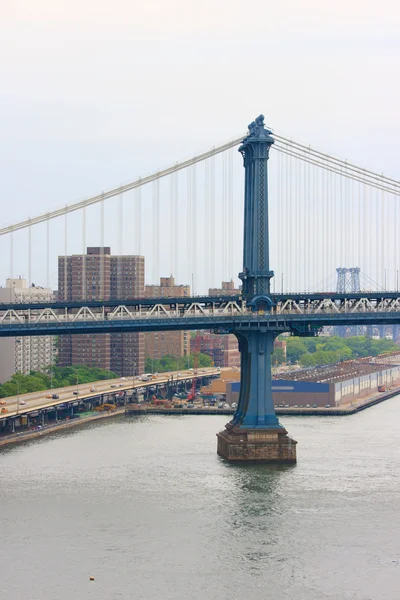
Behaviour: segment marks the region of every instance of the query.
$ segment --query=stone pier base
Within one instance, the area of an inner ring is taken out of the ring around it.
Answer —
[[[230,461],[240,462],[249,461],[263,463],[296,463],[296,444],[298,443],[289,437],[286,430],[282,427],[271,429],[242,429],[228,423],[224,431],[217,433],[218,442],[217,451],[219,455]]]

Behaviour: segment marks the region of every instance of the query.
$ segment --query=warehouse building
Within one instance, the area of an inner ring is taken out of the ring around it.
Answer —
[[[274,405],[278,407],[306,407],[307,405],[321,407],[338,407],[352,404],[379,392],[378,388],[387,389],[400,385],[400,354],[395,354],[388,357],[381,357],[364,359],[360,361],[349,361],[333,366],[294,371],[286,375],[284,379],[273,379],[272,386]],[[226,397],[228,403],[238,402],[240,387],[240,382],[231,382],[227,384]]]

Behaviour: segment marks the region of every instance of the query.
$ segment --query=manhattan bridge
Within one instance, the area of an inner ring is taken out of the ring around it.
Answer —
[[[85,253],[87,241],[102,248],[114,241],[120,255],[133,254],[146,256],[146,282],[156,283],[161,274],[172,273],[181,283],[192,282],[191,298],[92,300],[83,280],[80,302],[0,304],[0,336],[24,336],[206,329],[219,333],[232,333],[238,338],[241,357],[241,382],[239,404],[233,419],[218,436],[218,453],[229,460],[255,460],[267,462],[296,462],[296,442],[289,437],[275,415],[271,387],[271,354],[275,338],[282,333],[315,337],[324,328],[391,326],[400,325],[400,295],[398,281],[397,234],[399,229],[398,198],[400,194],[400,182],[270,131],[261,115],[248,126],[248,132],[199,155],[90,198],[0,229],[0,241],[5,274],[26,273],[29,285],[39,277],[52,287],[56,257]],[[232,279],[238,275],[242,283],[240,296],[208,296],[205,291],[223,280]],[[360,285],[360,272],[367,275],[367,284]],[[240,148],[244,169],[238,163]]]

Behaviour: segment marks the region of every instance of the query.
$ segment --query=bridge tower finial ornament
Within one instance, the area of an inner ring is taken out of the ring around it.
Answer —
[[[264,126],[264,117],[261,113],[248,127],[248,134],[243,140],[239,150],[243,157],[245,176],[243,268],[239,276],[242,281],[242,296],[255,313],[255,319],[251,328],[242,329],[240,325],[234,328],[233,332],[238,338],[241,357],[241,380],[238,406],[233,419],[223,432],[218,433],[218,454],[232,461],[282,462],[291,463],[296,462],[296,442],[290,438],[276,417],[272,395],[271,356],[275,339],[281,331],[273,328],[263,320],[263,315],[270,310],[273,305],[270,282],[274,274],[269,265],[268,181],[268,162],[270,149],[274,142],[272,132]]]

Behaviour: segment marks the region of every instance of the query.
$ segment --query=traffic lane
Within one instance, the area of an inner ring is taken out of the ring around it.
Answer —
[[[6,399],[7,407],[7,416],[15,416],[19,407],[19,413],[46,408],[60,404],[64,401],[75,401],[84,397],[96,397],[96,393],[113,393],[126,390],[151,386],[155,383],[161,384],[170,381],[171,375],[175,377],[175,381],[193,377],[193,372],[182,372],[169,373],[157,376],[156,378],[146,382],[138,380],[130,381],[126,378],[122,384],[121,379],[103,380],[99,386],[99,382],[78,386],[79,396],[72,393],[77,390],[76,386],[71,386],[67,388],[60,388],[27,394],[21,395],[19,403],[17,397],[10,397]],[[218,371],[210,369],[197,375],[218,374]],[[50,395],[50,393],[59,395],[58,399],[45,398],[44,394]],[[94,392],[89,391],[91,388],[95,388]],[[21,400],[26,403],[21,405]],[[179,377],[177,373],[181,373]],[[112,385],[117,387],[110,387]]]

